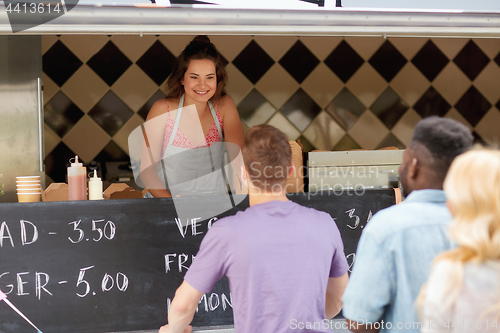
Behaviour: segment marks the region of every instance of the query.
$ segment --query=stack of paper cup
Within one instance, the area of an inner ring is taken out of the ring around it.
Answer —
[[[16,185],[18,200],[18,202],[40,202],[41,189],[40,176],[20,176],[16,178]]]

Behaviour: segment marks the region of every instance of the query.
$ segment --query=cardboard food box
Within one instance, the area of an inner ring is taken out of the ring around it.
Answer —
[[[135,190],[131,187],[124,183],[113,183],[104,191],[103,195],[104,199],[137,199],[143,197],[147,191],[147,189],[140,191]]]
[[[42,192],[42,201],[48,201],[46,202],[55,201],[68,201],[68,185],[65,183],[52,183],[43,191]]]
[[[286,183],[286,189],[287,193],[304,192],[304,181],[303,176],[304,178],[303,162],[302,147],[297,142],[293,141],[289,141],[290,146],[292,151],[292,163],[294,167],[294,171],[292,175],[288,179]]]

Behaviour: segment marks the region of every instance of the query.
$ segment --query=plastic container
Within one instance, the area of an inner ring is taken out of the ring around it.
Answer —
[[[94,170],[93,175],[93,177],[89,178],[89,200],[103,200],[103,186],[101,178],[97,177],[97,172],[98,171]]]
[[[75,162],[70,164],[72,165],[67,168],[68,176],[68,200],[72,201],[77,200],[87,200],[87,176],[86,167],[84,167],[82,163],[80,163],[77,156],[75,156]]]

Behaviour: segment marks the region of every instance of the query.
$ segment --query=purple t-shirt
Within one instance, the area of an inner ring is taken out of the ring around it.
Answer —
[[[273,201],[251,206],[244,211],[217,221],[205,236],[200,246],[200,250],[185,276],[185,280],[198,291],[209,293],[217,281],[224,275],[228,277],[232,300],[235,330],[239,333],[272,332],[331,332],[323,323],[325,316],[325,296],[329,277],[340,277],[347,272],[348,266],[343,250],[343,245],[338,228],[329,214],[305,207],[290,201]],[[301,330],[296,327],[302,327],[299,323],[315,325],[316,330],[307,329]]]

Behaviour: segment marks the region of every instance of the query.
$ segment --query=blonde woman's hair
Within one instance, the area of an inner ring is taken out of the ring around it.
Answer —
[[[450,234],[459,246],[456,250],[442,254],[442,259],[456,260],[464,263],[469,261],[482,262],[489,260],[500,260],[500,150],[482,149],[472,150],[462,155],[458,156],[452,164],[444,183],[444,187],[449,207],[454,218],[453,222],[450,227]]]
[[[433,265],[440,261],[445,260],[450,262],[448,275],[455,278],[450,282],[444,307],[448,307],[452,305],[460,293],[463,283],[463,270],[466,262],[482,263],[487,260],[500,260],[500,150],[477,148],[469,151],[457,157],[452,163],[444,183],[444,190],[446,194],[448,206],[453,216],[453,221],[449,229],[450,236],[459,245],[455,250],[447,251],[436,257]],[[421,307],[425,294],[424,286],[416,303]],[[500,303],[487,311],[500,310]]]

